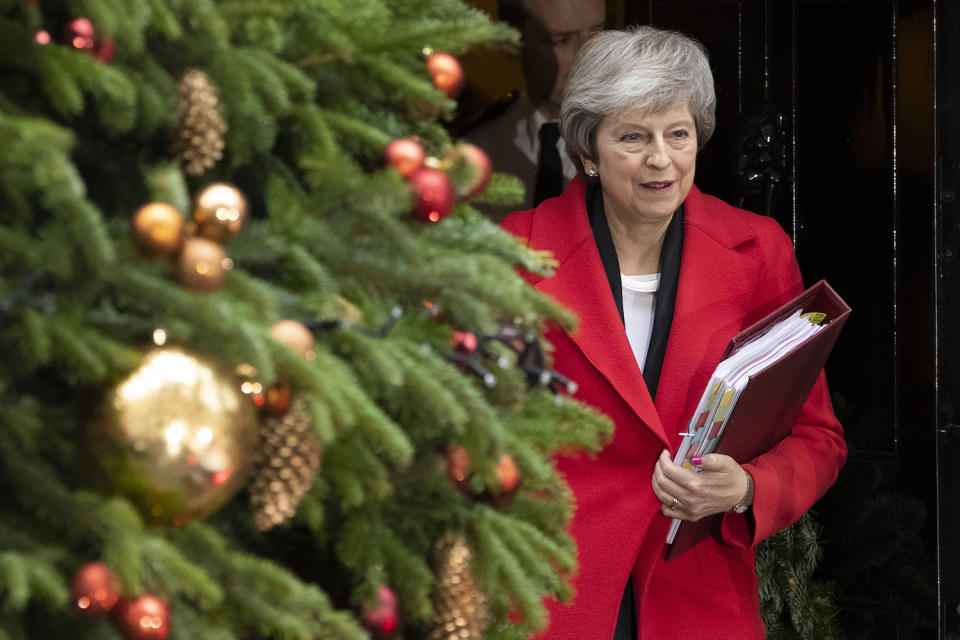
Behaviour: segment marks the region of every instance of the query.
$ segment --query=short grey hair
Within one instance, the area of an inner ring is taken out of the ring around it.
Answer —
[[[694,119],[699,149],[703,147],[714,131],[716,98],[713,78],[705,48],[695,40],[679,32],[662,30],[647,26],[639,26],[620,31],[611,30],[598,33],[583,46],[569,75],[563,95],[560,114],[560,127],[567,151],[583,176],[581,156],[596,157],[596,132],[601,122],[607,117],[628,108],[637,108],[654,113],[662,113],[676,106],[687,106]]]

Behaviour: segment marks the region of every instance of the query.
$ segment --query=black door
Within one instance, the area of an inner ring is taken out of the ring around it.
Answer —
[[[937,35],[936,45],[937,129],[937,163],[938,243],[937,247],[938,353],[939,376],[937,449],[938,453],[938,541],[941,638],[960,640],[960,545],[957,538],[960,525],[960,436],[960,76],[956,71],[960,66],[960,3],[940,1],[936,9]]]
[[[841,626],[847,639],[934,638],[960,638],[957,625],[960,577],[957,547],[958,474],[950,471],[951,460],[960,466],[959,412],[960,356],[957,337],[945,328],[960,325],[960,121],[950,124],[944,110],[960,115],[958,2],[923,0],[627,0],[624,4],[625,23],[674,28],[697,37],[709,51],[717,83],[719,128],[697,162],[697,183],[702,190],[777,219],[792,236],[807,284],[825,277],[854,309],[826,369],[836,409],[845,426],[850,456],[837,484],[813,510],[824,527],[822,577],[835,581]],[[935,77],[935,68],[955,70]]]

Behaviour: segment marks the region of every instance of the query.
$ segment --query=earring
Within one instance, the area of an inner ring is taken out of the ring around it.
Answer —
[[[591,167],[587,168],[586,172],[589,177],[596,177],[598,176],[598,172],[595,168],[591,166]]]

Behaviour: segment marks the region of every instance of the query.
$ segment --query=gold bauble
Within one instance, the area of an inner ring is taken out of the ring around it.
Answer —
[[[285,345],[292,351],[301,357],[310,360],[314,359],[315,355],[314,349],[315,345],[315,340],[313,335],[307,327],[299,321],[286,319],[278,321],[271,327],[270,332],[271,337]]]
[[[169,204],[154,202],[143,206],[135,213],[132,223],[132,229],[136,243],[144,254],[153,258],[167,258],[174,254],[183,243],[184,219],[180,212]]]
[[[184,243],[177,262],[179,282],[188,290],[205,293],[215,291],[221,288],[225,276],[230,264],[225,251],[221,245],[209,239],[198,237],[189,239]]]
[[[194,220],[197,222],[200,234],[206,237],[219,242],[227,242],[240,231],[247,215],[247,201],[239,189],[227,183],[214,183],[205,188],[197,198],[193,213]]]
[[[239,380],[201,359],[175,348],[157,348],[145,356],[139,368],[109,391],[86,428],[87,447],[103,473],[103,479],[110,490],[131,499],[150,523],[178,525],[208,516],[223,505],[245,482],[255,457],[258,423],[256,410],[249,398],[241,393]]]

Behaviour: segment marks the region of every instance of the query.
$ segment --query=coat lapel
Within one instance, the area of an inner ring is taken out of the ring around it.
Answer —
[[[553,276],[535,283],[535,287],[575,312],[581,320],[575,330],[567,334],[590,362],[630,407],[639,420],[666,446],[669,442],[635,359],[609,287],[588,219],[585,206],[585,191],[583,183],[577,178],[561,197],[544,202],[537,211],[530,237],[530,243],[534,248],[552,250],[559,264]]]
[[[724,215],[726,206],[714,198],[704,195],[694,186],[684,204],[684,242],[675,310],[656,399],[656,406],[669,438],[670,449],[675,450],[700,397],[731,338],[742,329],[743,310],[749,307],[758,279],[760,264],[737,248],[757,237],[755,232],[740,221],[738,216]]]

